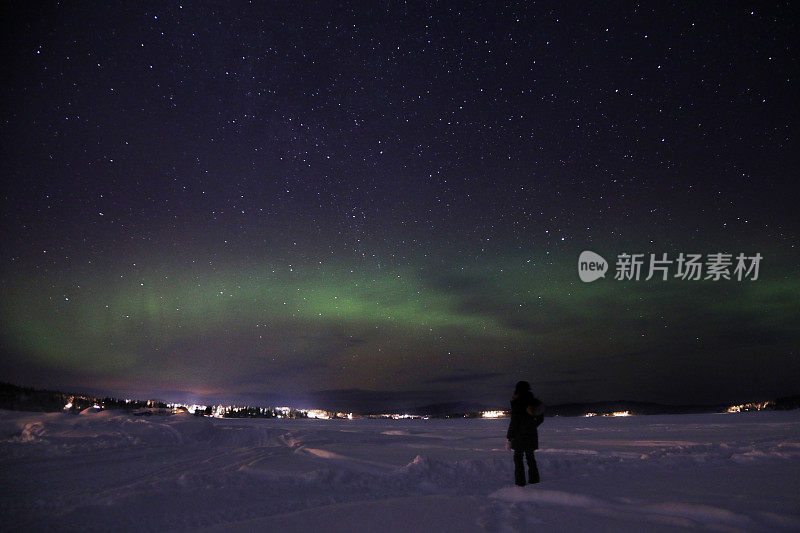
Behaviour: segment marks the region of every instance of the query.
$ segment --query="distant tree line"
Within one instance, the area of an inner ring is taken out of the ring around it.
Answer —
[[[226,418],[274,418],[278,417],[291,418],[307,418],[307,414],[301,410],[292,409],[287,412],[283,410],[279,411],[269,408],[245,406],[247,407],[232,407],[224,412],[222,416]],[[213,409],[210,405],[203,414],[208,416],[213,414]]]
[[[792,396],[781,397],[775,400],[773,408],[775,410],[789,410],[796,409],[800,408],[800,395],[794,395]]]
[[[272,418],[276,417],[276,413],[270,409],[265,409],[257,407],[243,407],[230,410],[222,415],[226,418]],[[207,414],[211,414],[210,408],[206,408]]]
[[[28,387],[22,387],[8,383],[0,382],[0,409],[25,411],[50,412],[67,410],[78,412],[97,405],[107,409],[134,410],[149,408],[167,408],[167,403],[156,400],[131,400],[108,397],[97,397],[89,395],[67,393],[59,391],[39,390]]]

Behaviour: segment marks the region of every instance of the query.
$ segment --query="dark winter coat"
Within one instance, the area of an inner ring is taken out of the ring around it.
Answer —
[[[533,450],[538,449],[538,433],[537,429],[543,420],[544,405],[540,400],[536,399],[530,391],[526,391],[511,401],[511,413],[509,427],[507,433],[507,438],[511,443],[512,450]],[[529,406],[534,414],[529,413]]]

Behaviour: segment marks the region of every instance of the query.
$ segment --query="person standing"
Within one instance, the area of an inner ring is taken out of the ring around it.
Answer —
[[[523,456],[528,466],[527,483],[539,483],[540,477],[534,455],[534,451],[538,448],[538,426],[543,422],[544,404],[532,394],[530,384],[526,381],[520,381],[516,384],[511,403],[511,414],[507,436],[506,448],[514,450],[515,480],[517,486],[526,486],[525,466],[523,462]]]

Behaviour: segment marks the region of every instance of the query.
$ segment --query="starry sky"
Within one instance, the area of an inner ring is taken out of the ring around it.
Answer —
[[[1,224],[0,376],[17,384],[189,401],[336,403],[407,406],[458,400],[504,406],[516,379],[528,379],[547,403],[626,399],[678,403],[722,402],[767,398],[798,393],[800,329],[796,138],[798,70],[796,13],[788,2],[626,3],[202,2],[2,3]],[[625,253],[678,259],[679,254],[732,254],[731,279],[682,279],[672,263],[667,277],[615,279],[616,258]],[[578,255],[593,250],[608,262],[607,276],[587,284],[578,277]],[[757,279],[734,276],[735,257],[762,255]]]

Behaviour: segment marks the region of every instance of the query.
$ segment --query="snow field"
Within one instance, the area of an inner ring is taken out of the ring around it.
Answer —
[[[507,420],[337,420],[213,419],[183,415],[140,417],[109,411],[73,414],[0,412],[0,530],[48,531],[298,531],[302,530],[337,531],[586,531],[800,531],[800,412],[765,412],[728,415],[679,415],[614,418],[548,418],[541,428],[537,459],[543,482],[536,486],[514,487],[511,456],[503,449]]]

